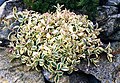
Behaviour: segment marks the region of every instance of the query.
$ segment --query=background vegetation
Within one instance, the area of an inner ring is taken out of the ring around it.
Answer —
[[[27,7],[28,8],[33,10],[36,11],[43,13],[48,12],[46,11],[50,11],[54,12],[55,10],[54,6],[57,5],[58,2],[60,5],[64,5],[65,8],[76,11],[81,11],[89,16],[89,19],[93,19],[97,14],[97,7],[99,3],[99,0],[23,0],[25,4]]]

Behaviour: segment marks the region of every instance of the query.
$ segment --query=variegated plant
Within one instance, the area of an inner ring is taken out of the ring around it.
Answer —
[[[11,37],[12,42],[10,46],[14,47],[13,56],[16,58],[20,59],[22,63],[24,63],[28,66],[32,67],[33,68],[37,68],[37,66],[41,66],[42,67],[51,73],[50,79],[55,79],[53,80],[57,83],[58,83],[59,79],[63,74],[65,72],[72,73],[73,71],[77,71],[76,65],[79,64],[81,59],[82,59],[95,63],[97,62],[101,53],[107,53],[108,58],[111,62],[113,56],[110,54],[111,50],[109,45],[105,48],[102,47],[103,44],[97,36],[100,34],[101,29],[94,27],[91,21],[87,19],[87,16],[83,15],[76,15],[76,14],[65,9],[66,10],[61,10],[61,6],[58,6],[56,12],[54,13],[45,13],[41,15],[39,13],[31,11],[24,11],[20,13],[16,13],[16,11],[14,8],[14,15],[15,19],[21,23],[20,26],[15,26],[16,30],[15,35]]]

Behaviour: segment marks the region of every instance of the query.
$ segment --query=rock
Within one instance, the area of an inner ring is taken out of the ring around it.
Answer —
[[[120,0],[108,0],[107,4],[105,5],[111,5],[109,6],[113,5],[114,5],[114,6],[119,4],[120,2]]]
[[[8,39],[8,36],[9,34],[12,30],[15,25],[19,25],[19,23],[15,22],[13,23],[13,7],[15,7],[15,5],[18,10],[18,12],[23,10],[23,4],[21,0],[7,0],[9,1],[5,1],[0,7],[0,38],[3,38]],[[5,21],[7,20],[10,22],[7,24],[5,24]],[[4,22],[3,18],[7,19],[5,20]],[[8,25],[11,23],[12,23],[14,24]]]
[[[115,22],[115,19],[108,19],[106,23],[104,24],[106,25],[101,26],[103,30],[107,31],[106,32],[105,36],[108,37],[111,35],[114,30],[115,26],[114,28],[115,24],[114,26]]]
[[[120,47],[120,16],[118,11],[119,11],[116,5],[118,5],[120,2],[120,0],[108,0],[107,5],[103,7],[104,6],[100,7],[102,9],[98,9],[99,14],[97,18],[97,20],[100,28],[101,27],[104,31],[99,35],[102,37],[100,37],[104,44],[105,43],[109,43],[110,41],[111,45],[112,50],[113,48],[113,53],[115,56],[113,62],[111,63],[104,59],[104,57],[102,58],[100,62],[99,62],[97,67],[92,66],[88,66],[90,67],[84,65],[84,64],[78,67],[82,70],[84,70],[85,73],[89,73],[93,75],[97,78],[103,83],[118,83],[120,82],[119,78],[120,80],[120,74],[119,76],[120,68],[120,49],[119,51]],[[113,7],[112,8],[112,9],[109,8]]]
[[[101,6],[106,5],[106,4],[108,0],[99,0],[99,6]]]
[[[16,6],[18,10],[18,11],[22,11],[23,10],[23,6],[22,1],[18,0],[7,0],[9,1],[5,1],[0,7],[0,18],[7,17],[5,16],[12,15],[13,7],[15,7]]]
[[[45,78],[46,83],[48,82],[53,83],[54,81],[54,80],[49,78],[51,74],[50,75],[50,71],[49,73],[46,69],[42,69],[42,72]]]
[[[97,62],[97,66],[92,65],[92,64],[89,66],[87,66],[87,62],[80,62],[82,63],[78,66],[79,68],[79,69],[88,74],[92,74],[94,76],[99,80],[102,82],[100,83],[120,83],[120,17],[119,13],[120,15],[119,9],[120,9],[118,5],[120,4],[120,0],[108,0],[108,3],[107,1],[106,5],[98,7],[98,17],[96,19],[100,28],[101,28],[105,31],[101,32],[101,33],[99,37],[100,37],[103,43],[107,43],[103,45],[108,45],[106,44],[111,43],[111,48],[113,49],[114,59],[113,57],[113,62],[109,62],[105,56],[103,55],[101,55],[102,57],[98,63]]]
[[[115,42],[120,42],[120,17],[119,10],[119,6],[112,5],[107,6],[109,5],[107,5],[103,5],[105,6],[100,7],[102,6],[98,7],[98,17],[96,19],[99,25],[99,27],[100,27],[105,31],[101,32],[100,37],[103,43],[107,43],[112,42],[110,43]],[[119,5],[120,1],[120,0],[108,0],[108,2],[106,3],[113,2],[117,3],[117,5]]]
[[[32,70],[28,71],[28,68],[25,66],[21,64],[19,63],[21,62],[17,62],[11,63],[10,60],[10,56],[9,58],[7,54],[6,56],[6,51],[0,49],[0,83],[44,83],[44,78],[42,74],[41,73],[34,70]]]
[[[10,40],[6,39],[0,38],[0,46],[3,47],[8,47],[9,44],[10,46]]]
[[[113,42],[111,43],[111,47],[113,50],[113,52],[117,52],[113,54],[120,54],[120,50],[119,52],[120,48],[120,42]]]
[[[8,37],[9,33],[13,30],[11,30],[7,28],[5,29],[0,31],[0,38],[3,38],[8,39]]]
[[[101,81],[101,83],[119,83],[120,81],[119,82],[115,82],[118,81],[119,77],[120,79],[119,75],[116,75],[120,72],[120,54],[119,54],[117,55],[116,55],[113,62],[112,63],[107,60],[106,59],[105,57],[101,59],[99,63],[98,62],[98,66],[91,66],[93,65],[88,66],[84,63],[83,63],[80,65],[79,66],[80,70],[84,71],[86,73],[94,75],[95,77]],[[115,73],[116,72],[118,73]],[[117,76],[117,79],[116,77]]]
[[[117,32],[113,34],[113,35],[109,37],[109,39],[114,40],[118,41],[117,40],[119,41],[120,39],[120,31]]]
[[[118,12],[118,8],[114,6],[102,6],[98,7],[99,14],[101,12],[102,13],[106,13],[104,14],[109,15],[116,14]]]
[[[69,76],[69,80],[70,82],[68,83],[102,83],[97,79],[95,78],[97,77],[92,76],[94,75],[84,73],[84,72],[79,70],[79,71],[74,72]]]
[[[22,65],[18,60],[14,62],[10,62],[11,56],[7,54],[7,52],[3,49],[2,51],[0,48],[0,82],[5,83],[3,82],[10,83],[45,83],[44,79],[44,78],[41,72],[37,72],[36,70],[29,70],[31,71],[27,70],[30,68],[25,66],[27,65]],[[88,83],[89,80],[89,83],[100,83],[100,81],[96,79],[93,75],[88,74],[88,75],[81,71],[77,71],[79,72],[74,72],[70,75],[65,75],[60,79],[59,83]],[[46,83],[49,83],[48,80]],[[52,83],[51,81],[50,83]]]
[[[101,83],[96,77],[90,74],[87,74],[80,70],[76,71],[74,71],[70,74],[64,73],[64,74],[60,79],[58,83]],[[48,71],[44,70],[42,71],[44,76],[45,76],[45,83],[54,83],[52,79],[51,81],[50,78],[49,80],[50,74]]]
[[[3,5],[1,4],[7,0],[0,0],[0,5]]]
[[[120,14],[115,14],[107,17],[112,18],[120,19],[118,18],[120,18]]]

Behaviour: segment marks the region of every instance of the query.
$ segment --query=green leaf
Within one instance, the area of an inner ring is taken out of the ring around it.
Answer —
[[[69,71],[69,67],[65,66],[60,69],[63,71]]]
[[[32,51],[37,50],[37,46],[32,46],[31,50],[34,50]]]
[[[77,62],[74,60],[72,60],[72,64],[75,64]]]
[[[28,56],[32,55],[32,51],[31,50],[27,50],[27,52]]]
[[[18,19],[17,10],[16,6],[15,8],[14,6],[13,11],[14,18]]]
[[[20,54],[23,54],[25,51],[22,47],[20,50]]]
[[[52,66],[56,68],[56,63],[52,61],[51,64]]]
[[[47,68],[50,73],[55,73],[55,72],[51,66],[49,64]]]
[[[54,78],[55,83],[58,83],[59,81],[59,76],[57,74]]]
[[[108,54],[108,56],[112,58],[114,56],[112,54]]]
[[[63,74],[63,72],[62,71],[58,71],[56,72],[58,76],[62,76]]]
[[[20,54],[16,54],[15,57],[16,58],[20,58],[22,56]]]
[[[108,59],[111,63],[112,61],[113,55],[108,53],[107,56]]]
[[[109,49],[111,45],[110,46],[110,42],[105,49]]]
[[[44,59],[45,57],[45,55],[43,54],[41,54],[41,58]]]
[[[70,63],[73,61],[68,57],[67,56],[67,61]]]
[[[40,39],[38,38],[36,41],[36,45],[38,45],[40,43]]]
[[[62,66],[62,63],[58,63],[57,66],[57,70],[60,70]]]
[[[62,64],[63,62],[64,64],[66,57],[62,57],[61,60]]]
[[[107,57],[110,62],[112,62],[112,58],[108,56]]]
[[[39,62],[39,64],[40,66],[44,66],[44,59],[40,59]]]
[[[54,55],[54,58],[57,60],[61,57],[57,55]]]
[[[16,48],[20,48],[25,47],[23,45],[19,44],[20,45],[16,45]]]

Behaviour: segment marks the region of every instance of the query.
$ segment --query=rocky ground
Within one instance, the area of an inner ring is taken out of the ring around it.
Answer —
[[[110,42],[111,44],[111,46],[114,51],[114,55],[113,62],[110,63],[104,56],[98,64],[98,66],[94,66],[92,65],[88,66],[85,62],[78,66],[80,70],[84,71],[82,72],[83,73],[79,72],[78,73],[74,72],[73,74],[69,76],[65,76],[61,79],[60,83],[100,83],[101,80],[101,83],[120,83],[120,0],[108,0],[108,2],[98,8],[98,12],[99,14],[97,18],[97,22],[99,23],[99,27],[100,27],[105,31],[99,36],[106,45]],[[39,72],[32,70],[28,71],[29,67],[28,69],[26,66],[20,64],[20,62],[10,62],[10,56],[7,54],[6,49],[2,48],[0,48],[0,83],[45,83],[44,78],[41,72]],[[0,22],[2,18],[11,18],[12,14],[12,9],[15,5],[18,9],[18,11],[22,11],[23,9],[23,5],[21,1],[19,0],[0,0]],[[10,30],[9,26],[4,29],[3,30],[3,25],[0,24],[0,38],[6,38],[6,40]],[[98,81],[93,81],[94,79],[96,80],[97,77]],[[84,81],[85,78],[89,82]],[[91,80],[92,78],[93,80]]]
[[[0,52],[0,83],[44,83],[44,79],[42,74],[41,73],[41,72],[34,71],[32,70],[28,71],[29,68],[25,67],[27,66],[22,65],[18,62],[12,62],[14,63],[10,62],[10,59],[12,58],[9,57],[5,49],[1,49]]]

